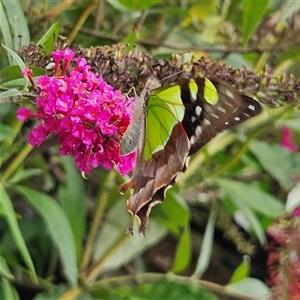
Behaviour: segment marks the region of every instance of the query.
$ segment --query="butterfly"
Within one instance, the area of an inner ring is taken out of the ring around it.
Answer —
[[[155,205],[163,201],[167,190],[174,184],[179,174],[185,171],[187,167],[188,158],[195,153],[220,132],[247,120],[261,112],[261,105],[252,98],[242,94],[225,81],[219,79],[198,77],[200,78],[182,79],[175,83],[161,86],[157,80],[148,80],[136,103],[133,113],[133,119],[126,131],[121,142],[121,153],[125,154],[136,150],[136,163],[130,180],[122,184],[119,189],[121,193],[125,193],[128,189],[133,189],[133,193],[127,201],[127,209],[138,220],[139,228],[139,233],[144,234],[151,209]],[[133,234],[132,225],[127,229]]]

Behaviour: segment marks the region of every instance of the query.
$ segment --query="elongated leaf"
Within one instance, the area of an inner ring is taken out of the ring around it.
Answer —
[[[290,192],[288,195],[286,205],[286,211],[290,213],[292,213],[296,208],[300,207],[300,181]]]
[[[6,262],[6,261],[0,254],[0,276],[3,277],[4,277],[10,280],[14,279],[14,277],[7,265]]]
[[[262,21],[262,20],[267,8],[269,0],[256,0],[254,4],[252,1],[247,0],[243,0],[243,29],[244,45],[246,45],[249,40]]]
[[[250,144],[250,149],[257,158],[264,169],[275,179],[280,183],[280,185],[288,191],[292,189],[294,185],[291,179],[293,175],[298,173],[300,162],[300,153],[291,153],[289,152],[278,144],[269,144],[265,142],[256,140]]]
[[[209,300],[216,300],[218,299],[214,294],[207,290],[201,287],[198,283],[187,282],[166,278],[162,278],[164,279],[154,281],[149,283],[140,284],[137,288],[137,286],[122,285],[105,290],[102,285],[97,286],[97,288],[93,288],[92,292],[91,292],[95,299],[125,299],[148,300],[186,300],[190,299]]]
[[[238,208],[242,211],[245,217],[259,241],[262,246],[266,243],[266,239],[265,232],[262,226],[257,217],[254,213],[250,208],[249,201],[251,202],[252,194],[250,200],[246,193],[250,191],[247,189],[240,189],[239,183],[235,182],[231,182],[230,180],[217,180],[220,185],[227,193],[230,199],[234,204]],[[264,199],[261,194],[256,201]],[[247,201],[243,201],[243,198],[247,199]],[[236,192],[237,189],[240,192]],[[235,190],[235,185],[237,185]]]
[[[119,2],[122,6],[127,8],[133,11],[140,10],[144,10],[148,9],[153,6],[161,2],[161,0],[149,0],[145,1],[133,0],[120,0],[114,2]]]
[[[10,48],[13,48],[13,43],[12,38],[9,27],[9,23],[1,1],[0,3],[0,17],[1,15],[0,22],[1,30],[2,32],[5,44]],[[10,63],[11,65],[12,61],[10,57],[9,58]],[[1,80],[1,75],[0,78]]]
[[[59,22],[55,22],[47,31],[37,44],[43,46],[43,51],[46,55],[48,54],[54,49],[55,41],[57,38],[59,34]]]
[[[47,195],[38,191],[22,186],[17,186],[16,190],[23,195],[26,199],[35,209],[40,215],[44,221],[48,229],[54,243],[57,247],[65,273],[69,281],[72,286],[76,286],[77,282],[77,268],[76,261],[75,246],[73,237],[69,222],[65,214],[61,208],[54,199]]]
[[[300,10],[300,3],[299,1],[291,0],[287,0],[285,1],[284,2],[281,10],[280,21],[284,21],[288,18],[293,14]]]
[[[214,205],[211,210],[209,218],[205,231],[202,244],[197,263],[195,271],[192,277],[195,277],[200,278],[208,268],[211,257],[213,244],[215,223],[217,214],[217,212],[216,205]]]
[[[26,46],[30,44],[30,35],[25,16],[23,11],[22,6],[19,0],[3,0],[2,2],[4,6],[7,13],[7,20],[8,18],[10,24],[14,31],[13,33],[14,35],[14,39],[13,48],[15,49],[19,49],[20,47],[20,37],[18,36],[21,36],[22,46]]]
[[[1,69],[0,72],[0,83],[1,85],[9,82],[14,80],[24,78],[24,77],[21,73],[21,66],[13,65],[8,67]],[[33,77],[35,77],[46,74],[46,70],[43,69],[38,67],[32,66],[28,66],[33,72]],[[14,54],[16,52],[10,52]],[[23,65],[22,63],[22,66],[25,66],[25,64]]]
[[[7,222],[15,243],[16,243],[17,246],[21,256],[30,272],[31,276],[33,280],[37,281],[37,277],[34,266],[25,243],[19,227],[11,201],[3,186],[2,186],[0,182],[0,200],[1,198],[0,207],[0,215],[1,215],[5,218]]]
[[[270,297],[270,290],[265,283],[255,278],[246,278],[243,280],[226,286],[225,290],[229,293],[231,292],[229,291],[238,291],[239,293],[243,293],[246,297],[250,297],[254,299],[269,299],[268,294]]]
[[[154,217],[162,223],[171,231],[176,234],[180,235],[184,227],[185,228],[189,225],[190,217],[190,211],[189,207],[182,197],[179,195],[179,191],[176,191],[176,187],[175,187],[167,192],[166,200],[160,205],[153,208],[152,217]]]
[[[183,231],[180,237],[179,242],[177,246],[173,264],[171,270],[172,272],[177,273],[182,271],[186,269],[188,266],[190,262],[192,251],[192,240],[190,228],[189,226],[186,226]]]
[[[152,218],[147,228],[146,238],[136,234],[132,236],[125,232],[130,220],[130,216],[126,209],[126,202],[122,200],[112,206],[108,213],[103,227],[96,242],[93,260],[97,262],[101,261],[102,267],[102,271],[115,269],[127,263],[131,260],[135,258],[144,251],[159,242],[165,236],[167,232],[166,228]]]
[[[6,91],[0,93],[1,101],[1,103],[7,102],[11,102],[9,101],[10,97],[14,97],[22,95],[22,92],[14,88],[13,88],[11,89],[10,89]]]
[[[234,283],[242,280],[248,277],[249,277],[250,273],[250,258],[247,256],[245,256],[243,261],[234,272],[230,280],[229,284],[233,284]]]
[[[76,247],[77,257],[79,259],[81,254],[82,242],[83,235],[85,231],[85,219],[86,207],[85,202],[86,196],[83,182],[83,178],[82,178],[74,165],[73,158],[69,157],[62,158],[65,171],[66,171],[66,180],[63,185],[60,186],[59,193],[59,199],[63,209],[67,216],[72,230],[75,242]]]
[[[231,180],[221,179],[223,180],[216,180],[227,193],[231,199],[238,203],[239,202],[243,202],[256,211],[260,213],[269,217],[276,217],[283,213],[284,213],[284,206],[281,201],[270,194],[263,191],[259,187],[249,183],[243,183]]]
[[[18,294],[14,287],[6,278],[2,278],[0,282],[0,299],[15,300],[16,300],[20,299]]]

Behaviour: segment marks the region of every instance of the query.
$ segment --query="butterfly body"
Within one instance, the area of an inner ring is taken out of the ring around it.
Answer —
[[[260,105],[254,100],[241,94],[226,82],[216,79],[199,78],[193,79],[185,79],[173,84],[163,87],[149,88],[151,81],[149,81],[137,100],[133,119],[123,138],[121,145],[121,153],[127,153],[136,149],[136,164],[131,179],[119,187],[122,193],[129,189],[133,189],[133,193],[127,202],[127,209],[139,220],[139,231],[144,234],[149,214],[154,205],[164,200],[166,190],[175,183],[176,179],[180,173],[185,171],[188,157],[196,152],[213,138],[217,134],[222,131],[238,124],[258,114],[261,110]]]

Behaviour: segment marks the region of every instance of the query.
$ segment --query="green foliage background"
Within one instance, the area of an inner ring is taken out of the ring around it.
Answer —
[[[1,177],[0,228],[1,255],[0,260],[0,299],[217,299],[221,295],[227,294],[238,299],[264,296],[271,292],[262,281],[251,277],[249,260],[241,261],[244,254],[255,258],[255,249],[266,246],[266,228],[277,217],[299,206],[300,199],[295,197],[285,206],[290,191],[299,189],[300,167],[300,154],[289,152],[280,146],[280,128],[285,125],[292,129],[298,150],[300,143],[300,111],[288,104],[274,110],[265,106],[261,115],[233,131],[220,134],[193,158],[187,171],[173,189],[169,191],[166,202],[153,208],[145,238],[138,235],[131,236],[125,233],[131,217],[126,210],[127,195],[121,197],[116,187],[125,180],[114,171],[95,170],[84,180],[75,167],[71,157],[59,157],[55,140],[50,140],[39,148],[33,149],[26,143],[26,136],[33,124],[24,124],[16,119],[15,112],[29,86],[19,73],[24,64],[13,51],[32,42],[43,45],[46,54],[52,52],[55,36],[59,33],[67,37],[68,44],[79,44],[85,47],[100,45],[111,45],[117,42],[128,43],[129,50],[137,41],[130,27],[135,26],[141,45],[158,57],[168,58],[174,53],[190,52],[197,57],[206,56],[216,60],[222,60],[236,68],[246,67],[260,73],[267,63],[273,70],[274,76],[279,76],[286,72],[300,76],[299,2],[258,0],[255,5],[250,1],[158,1],[4,1],[0,2],[2,42],[6,47],[1,49],[0,76],[1,99],[0,148]],[[230,270],[231,274],[223,283],[205,276],[213,266],[216,228],[237,248],[241,265]],[[158,258],[153,249],[165,246],[170,237],[174,242],[158,266],[152,263]],[[238,212],[243,214],[245,232],[238,230],[232,219]],[[36,68],[35,74],[42,74],[46,71]]]

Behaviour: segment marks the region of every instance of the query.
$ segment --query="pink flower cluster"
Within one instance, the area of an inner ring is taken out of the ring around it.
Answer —
[[[70,70],[70,63],[74,58],[74,51],[67,49],[54,51],[52,55],[55,63],[54,76],[40,76],[37,80],[39,93],[36,99],[36,113],[25,107],[18,109],[17,114],[19,120],[25,121],[29,118],[37,118],[40,122],[29,134],[28,139],[31,146],[40,146],[49,134],[57,134],[60,145],[60,155],[73,155],[79,170],[86,173],[101,165],[108,170],[115,166],[123,176],[132,170],[135,159],[135,153],[131,153],[125,156],[120,156],[119,149],[122,136],[129,124],[131,119],[130,108],[128,99],[104,81],[102,77],[97,75],[91,71],[89,66],[84,58],[77,58],[75,67]],[[32,82],[32,72],[27,67],[22,73]]]

